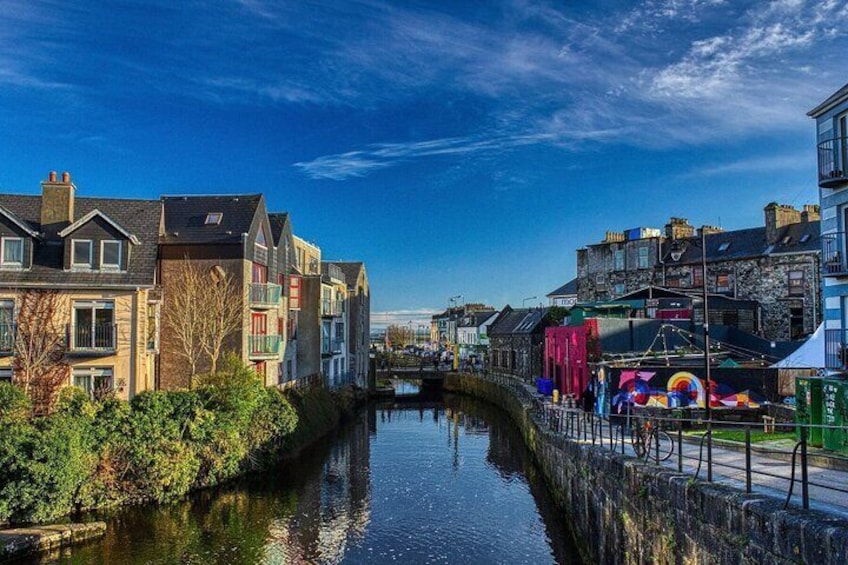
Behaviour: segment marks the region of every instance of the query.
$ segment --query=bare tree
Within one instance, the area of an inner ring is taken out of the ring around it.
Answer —
[[[239,287],[239,283],[233,276],[228,274],[220,266],[213,266],[209,273],[209,280],[205,291],[204,311],[202,317],[201,345],[210,362],[210,372],[215,373],[227,339],[242,327],[246,308],[245,299]]]
[[[186,257],[174,271],[169,274],[162,312],[162,321],[177,355],[185,361],[189,368],[189,386],[197,372],[197,366],[204,351],[201,337],[203,333],[203,310],[208,283],[200,272]]]
[[[65,299],[57,290],[25,290],[20,293],[20,298],[14,344],[15,354],[13,363],[15,382],[20,385],[32,400],[34,414],[48,414],[52,408],[58,391],[67,381],[69,374],[69,365],[66,358],[67,345],[65,327],[62,323],[67,309]]]
[[[412,330],[408,327],[399,325],[391,325],[387,327],[387,337],[392,347],[401,348],[407,345],[410,345],[414,343]]]

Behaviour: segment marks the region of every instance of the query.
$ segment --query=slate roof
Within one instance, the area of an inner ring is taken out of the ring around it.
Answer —
[[[560,287],[551,292],[546,295],[546,297],[573,295],[577,295],[577,278],[575,277]]]
[[[771,245],[766,241],[766,227],[750,228],[706,235],[706,254],[707,262],[713,262],[789,253],[820,252],[820,221],[793,223],[783,227],[778,232],[777,243]],[[685,245],[685,249],[678,262],[671,258],[672,242],[668,241],[663,244],[664,255],[663,259],[668,265],[701,263],[701,238],[698,236],[677,240]]]
[[[289,215],[286,211],[281,213],[269,213],[268,216],[275,247],[279,245],[285,225],[288,219]]]
[[[493,310],[489,311],[477,311],[469,314],[461,318],[458,327],[478,327],[483,324],[497,312]]]
[[[130,258],[127,272],[123,273],[101,271],[73,272],[63,270],[63,247],[61,239],[43,240],[34,240],[33,264],[30,269],[23,271],[0,270],[0,285],[18,284],[24,286],[35,284],[62,287],[82,287],[153,286],[156,273],[161,205],[158,200],[141,200],[74,197],[75,219],[79,219],[97,209],[113,220],[129,233],[137,237],[139,245],[131,245]],[[0,194],[0,205],[36,231],[41,233],[41,196]]]
[[[259,205],[263,198],[261,194],[238,195],[168,196],[163,197],[165,232],[161,242],[166,245],[181,244],[228,244],[241,243],[242,233],[248,233]],[[222,213],[221,223],[212,225],[205,225],[206,216],[213,211]]]
[[[342,271],[346,280],[350,285],[354,285],[358,279],[361,270],[365,268],[363,262],[334,262]]]
[[[831,108],[844,100],[848,100],[848,84],[846,84],[820,104],[806,114],[810,117],[815,118],[824,113]]]
[[[550,309],[546,307],[542,308],[526,309],[524,308],[506,311],[489,327],[488,334],[490,336],[498,335],[521,334],[527,334],[532,333],[544,319]]]

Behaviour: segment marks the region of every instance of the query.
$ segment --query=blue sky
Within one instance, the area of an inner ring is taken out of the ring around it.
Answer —
[[[804,113],[848,81],[848,5],[843,1],[733,2],[729,0],[670,0],[574,2],[382,2],[378,1],[58,2],[0,0],[0,191],[34,193],[49,170],[71,171],[80,195],[156,197],[164,193],[265,192],[272,210],[291,211],[296,233],[321,245],[326,259],[366,260],[372,285],[375,320],[416,321],[457,295],[498,306],[547,293],[575,275],[575,249],[600,240],[607,229],[663,225],[671,214],[732,229],[762,224],[762,207],[771,200],[798,205],[816,200],[814,126]]]

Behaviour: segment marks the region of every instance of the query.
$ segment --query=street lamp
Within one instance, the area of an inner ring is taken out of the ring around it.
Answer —
[[[706,388],[706,408],[705,412],[708,423],[711,419],[711,378],[710,355],[709,324],[706,255],[706,231],[703,226],[701,229],[701,240],[700,244],[701,252],[701,270],[702,274],[703,302],[704,321],[703,325],[704,331],[704,357]],[[672,246],[670,256],[675,261],[679,261],[685,251],[685,246],[674,240]]]
[[[539,297],[535,296],[531,296],[533,297],[529,297],[522,299],[522,309],[527,301],[530,300],[535,300]]]

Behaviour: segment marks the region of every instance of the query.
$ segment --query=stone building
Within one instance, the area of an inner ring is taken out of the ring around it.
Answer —
[[[15,364],[16,345],[24,301],[41,300],[34,291],[57,290],[53,319],[42,321],[62,342],[63,357],[60,370],[66,371],[66,384],[80,387],[92,394],[98,391],[113,391],[118,398],[129,399],[140,392],[157,386],[157,360],[159,349],[159,288],[156,283],[157,249],[161,218],[161,203],[157,200],[140,200],[76,197],[76,187],[67,172],[59,178],[53,171],[41,185],[41,196],[0,194],[0,358],[0,381],[12,380]]]
[[[705,226],[697,230],[684,218],[671,218],[663,233],[653,230],[631,230],[627,234],[608,232],[603,242],[578,250],[578,300],[582,302],[613,300],[651,285],[696,294],[703,290],[702,241],[706,242],[707,290],[711,294],[758,303],[758,315],[754,325],[758,334],[769,340],[785,340],[801,338],[815,331],[822,317],[819,223],[819,207],[807,204],[802,210],[770,202],[764,209],[765,221],[763,227],[726,231],[713,226]]]
[[[529,380],[543,375],[544,343],[544,332],[551,324],[547,317],[550,308],[512,309],[508,304],[488,327],[489,349],[489,366],[492,371],[516,376]]]

